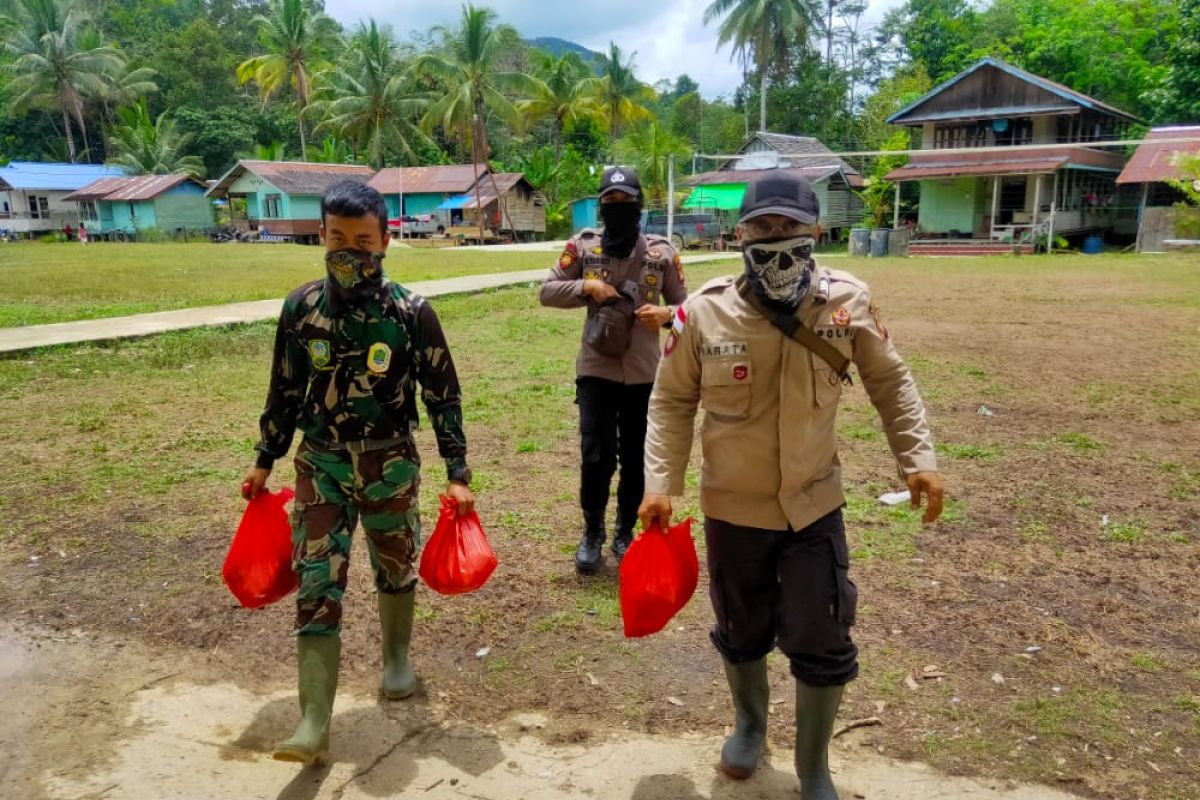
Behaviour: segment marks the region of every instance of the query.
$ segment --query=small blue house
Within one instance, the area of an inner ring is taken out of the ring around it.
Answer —
[[[404,235],[432,233],[440,226],[444,229],[462,222],[462,213],[454,214],[443,206],[449,199],[465,193],[475,185],[477,176],[481,179],[489,173],[485,164],[473,165],[467,164],[385,168],[377,173],[367,184],[382,194],[387,202],[389,214],[389,228]]]
[[[163,175],[150,175],[102,178],[63,199],[77,204],[79,222],[86,225],[90,233],[103,237],[134,234],[152,228],[167,232],[212,228],[213,224],[211,201],[205,196],[206,188],[204,183],[183,173]]]
[[[60,230],[67,224],[74,225],[77,221],[77,210],[65,197],[101,178],[122,176],[126,174],[123,170],[103,165],[12,161],[8,166],[0,167],[0,230],[6,230],[19,235],[31,236]]]
[[[594,228],[600,226],[598,214],[599,196],[591,196],[577,199],[570,203],[572,226],[572,234],[576,235],[585,228]]]
[[[244,202],[244,211],[241,203],[231,203],[231,221],[234,226],[247,230],[261,230],[302,242],[316,243],[319,235],[321,198],[330,187],[343,180],[353,180],[365,184],[373,177],[375,171],[369,166],[302,162],[278,162],[243,160],[226,172],[208,192],[210,198]]]

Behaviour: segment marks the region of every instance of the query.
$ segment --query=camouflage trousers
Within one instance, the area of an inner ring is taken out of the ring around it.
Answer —
[[[299,578],[296,625],[297,635],[337,635],[341,625],[342,601],[347,585],[352,532],[361,518],[378,592],[401,593],[414,590],[417,578],[414,563],[421,539],[418,501],[420,458],[412,439],[386,448],[359,453],[326,447],[306,439],[299,447],[295,458],[296,492],[292,514],[293,567]]]

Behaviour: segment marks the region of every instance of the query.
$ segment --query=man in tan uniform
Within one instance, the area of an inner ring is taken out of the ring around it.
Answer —
[[[580,498],[585,527],[574,559],[579,574],[593,574],[599,569],[605,537],[605,517],[612,477],[620,460],[613,553],[620,561],[631,540],[643,491],[643,454],[647,407],[660,355],[660,331],[671,324],[675,307],[687,297],[680,258],[667,239],[640,233],[642,194],[639,179],[630,168],[607,169],[600,180],[600,214],[605,224],[602,232],[587,228],[569,242],[541,289],[541,304],[561,308],[589,308],[576,366],[582,457]]]
[[[848,274],[816,265],[810,258],[819,216],[819,201],[806,181],[783,173],[751,182],[743,201],[739,230],[743,245],[745,275],[712,280],[678,309],[650,401],[646,451],[646,495],[639,510],[644,525],[670,522],[673,496],[682,496],[697,404],[704,408],[700,497],[704,512],[711,599],[717,621],[710,638],[722,655],[736,711],[736,728],[722,749],[721,767],[730,777],[747,778],[755,771],[763,751],[768,713],[767,655],[776,644],[789,659],[796,686],[795,764],[804,800],[837,800],[827,761],[827,748],[844,685],[858,675],[857,650],[850,637],[858,593],[848,575],[849,559],[841,508],[844,504],[835,428],[837,405],[852,362],[884,424],[888,440],[917,507],[923,494],[928,500],[924,521],[931,524],[941,512],[943,491],[923,406],[909,371],[894,348],[867,286]],[[795,333],[797,319],[807,329]]]

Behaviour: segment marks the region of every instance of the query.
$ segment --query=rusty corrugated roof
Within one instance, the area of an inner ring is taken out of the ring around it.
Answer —
[[[811,183],[817,183],[830,177],[840,171],[851,186],[857,188],[863,186],[863,178],[856,172],[846,174],[841,164],[831,163],[802,167],[748,170],[717,170],[685,177],[680,182],[681,187],[745,183],[766,176],[783,172],[805,178]]]
[[[1151,129],[1117,179],[1117,183],[1145,183],[1162,182],[1183,178],[1182,174],[1176,163],[1179,154],[1200,155],[1200,126],[1176,126]],[[1193,137],[1196,141],[1175,143],[1160,141]]]
[[[487,173],[486,165],[472,165],[468,164],[394,168],[386,168],[377,173],[367,184],[383,194],[398,194],[402,186],[404,194],[460,194],[466,191],[476,182],[476,170],[481,177]]]
[[[1125,162],[1120,155],[1082,147],[1058,146],[1047,147],[1015,148],[1010,152],[1003,150],[993,150],[976,154],[943,154],[933,150],[913,156],[907,164],[886,174],[883,179],[889,181],[1013,174],[1027,174],[1051,172],[1065,166],[1091,167],[1117,173]]]
[[[183,173],[164,175],[147,175],[100,179],[63,199],[70,201],[82,201],[95,200],[136,202],[150,200],[189,180],[204,188],[204,183]]]
[[[366,184],[375,173],[371,167],[360,165],[331,164],[308,162],[280,162],[243,160],[228,171],[209,191],[210,196],[223,196],[228,193],[229,187],[245,173],[249,172],[265,180],[283,192],[292,195],[322,195],[333,185],[343,180],[354,180]]]

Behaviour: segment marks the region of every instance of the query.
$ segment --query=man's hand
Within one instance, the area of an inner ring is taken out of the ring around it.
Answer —
[[[272,470],[256,467],[252,467],[246,474],[241,487],[241,493],[244,499],[250,500],[256,497],[260,492],[265,490],[265,485]]]
[[[926,510],[922,520],[924,524],[930,524],[938,519],[943,509],[944,485],[940,472],[930,471],[912,473],[906,478],[911,497],[911,506],[914,510],[920,507],[923,493],[926,499]]]
[[[604,281],[597,279],[587,279],[584,283],[584,292],[589,295],[595,303],[600,304],[618,297],[619,295],[616,288]]]
[[[656,332],[671,321],[673,315],[670,308],[658,305],[644,304],[634,312],[639,322],[651,332]]]
[[[673,511],[671,499],[666,495],[648,493],[644,497],[639,508],[638,515],[644,530],[650,528],[654,522],[658,522],[664,532],[670,525]]]
[[[455,481],[451,481],[448,485],[445,495],[457,503],[457,515],[461,517],[468,515],[474,511],[474,497],[469,487],[465,484]]]

